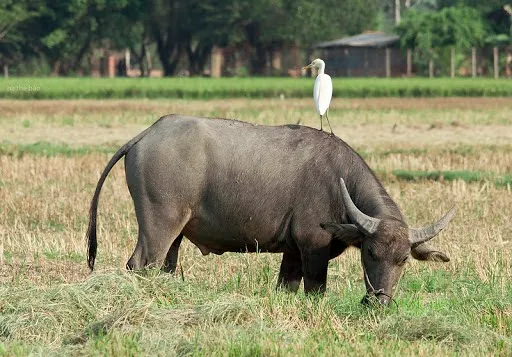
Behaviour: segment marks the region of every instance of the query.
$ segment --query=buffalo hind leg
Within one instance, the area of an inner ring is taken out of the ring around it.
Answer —
[[[330,254],[330,249],[329,245],[324,247],[306,249],[302,254],[302,267],[304,278],[304,289],[306,294],[315,293],[323,294],[326,289],[327,273]]]
[[[169,210],[163,209],[161,205],[146,202],[142,207],[136,207],[136,213],[139,226],[139,234],[136,247],[132,255],[127,264],[127,268],[131,270],[147,267],[162,267],[165,262],[175,240],[179,238],[184,227],[187,223],[190,217],[190,211],[179,214],[176,211],[171,213]],[[179,243],[174,248],[179,249]]]
[[[303,276],[302,271],[302,264],[301,260],[300,253],[296,253],[284,252],[282,260],[278,280],[277,289],[282,288],[291,292],[297,292]]]
[[[168,252],[163,265],[162,270],[169,273],[174,273],[177,265],[178,259],[179,248],[184,234],[180,234],[174,241],[171,246]]]

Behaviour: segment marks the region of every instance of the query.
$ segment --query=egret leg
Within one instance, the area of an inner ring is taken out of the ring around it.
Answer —
[[[328,110],[327,110],[325,115],[331,132],[331,135],[335,135],[333,133],[333,131],[328,118]]]
[[[323,117],[324,116],[320,115],[321,126],[320,131],[323,131]]]

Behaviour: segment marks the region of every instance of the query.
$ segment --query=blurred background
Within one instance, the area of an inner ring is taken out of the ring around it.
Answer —
[[[326,72],[334,76],[385,76],[392,77],[415,76],[479,76],[512,77],[512,7],[509,0],[258,0],[109,0],[2,0],[0,6],[0,67],[4,76],[81,76],[110,77],[209,76],[213,77],[244,76],[301,76],[301,67],[315,57],[322,57],[328,63]]]

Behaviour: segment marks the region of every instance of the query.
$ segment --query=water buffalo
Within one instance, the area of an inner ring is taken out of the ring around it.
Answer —
[[[96,222],[99,194],[109,171],[125,155],[125,172],[139,227],[137,245],[127,264],[128,270],[156,265],[169,272],[175,271],[180,243],[184,235],[205,254],[231,252],[266,252],[283,253],[277,285],[295,292],[303,278],[305,292],[325,292],[328,261],[338,256],[350,245],[361,249],[362,264],[368,296],[374,295],[383,305],[389,302],[406,261],[410,255],[419,260],[449,261],[448,256],[424,244],[446,227],[454,213],[454,208],[432,226],[420,229],[410,229],[400,210],[363,159],[343,140],[312,128],[295,125],[271,126],[255,125],[233,120],[202,118],[178,115],[169,115],[162,118],[120,148],[110,160],[100,177],[90,207],[88,233],[88,266],[93,269],[97,251]]]

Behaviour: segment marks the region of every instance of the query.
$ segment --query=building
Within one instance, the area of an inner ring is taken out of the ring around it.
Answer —
[[[329,74],[333,76],[359,77],[364,76],[368,77],[399,76],[403,76],[407,75],[407,55],[399,48],[399,37],[395,35],[378,32],[367,32],[355,36],[342,38],[337,40],[319,43],[314,47],[321,52],[320,57],[326,62]]]

